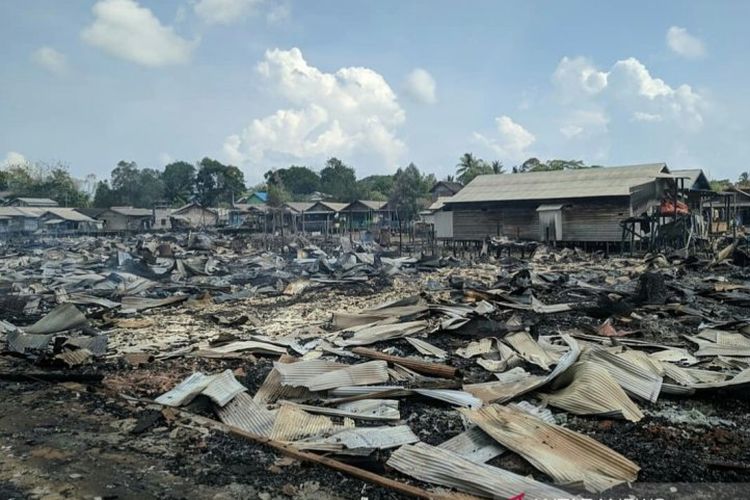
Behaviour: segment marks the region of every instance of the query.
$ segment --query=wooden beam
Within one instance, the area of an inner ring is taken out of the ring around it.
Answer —
[[[389,355],[378,351],[362,347],[354,347],[351,352],[371,359],[384,360],[390,363],[399,364],[416,372],[443,378],[453,378],[457,376],[458,368],[447,365],[429,362],[402,357]]]

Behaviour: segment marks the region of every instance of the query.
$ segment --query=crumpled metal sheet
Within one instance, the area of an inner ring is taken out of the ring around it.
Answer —
[[[532,338],[528,332],[524,331],[521,331],[507,335],[503,340],[516,350],[520,357],[532,364],[536,365],[549,372],[551,366],[557,362],[557,358],[541,346]]]
[[[519,454],[537,468],[551,477],[561,484],[582,483],[587,490],[593,492],[601,492],[622,483],[636,481],[639,468],[636,464],[590,437],[544,421],[519,409],[495,404],[476,410],[461,410],[465,417],[478,426],[501,444]]]
[[[188,403],[204,390],[214,378],[214,375],[209,376],[201,372],[196,372],[189,376],[172,389],[155,399],[155,402],[164,405],[177,407]]]
[[[228,354],[246,351],[253,353],[273,354],[278,355],[286,354],[286,348],[263,342],[253,341],[236,341],[217,346],[202,348],[192,354],[193,356],[202,357],[221,357]]]
[[[408,425],[400,425],[398,426],[372,427],[365,427],[341,430],[323,439],[319,439],[314,437],[304,441],[297,441],[294,446],[301,449],[334,450],[339,449],[360,451],[368,454],[375,450],[389,449],[420,441]]]
[[[438,447],[455,453],[475,463],[482,464],[504,453],[507,449],[498,443],[491,437],[478,427],[474,426],[469,429],[438,445]]]
[[[609,352],[603,349],[591,349],[586,352],[584,359],[599,364],[605,368],[625,391],[633,395],[652,402],[656,402],[660,393],[663,381],[662,377],[641,366],[615,354]]]
[[[632,422],[636,422],[642,419],[644,415],[638,406],[632,401],[604,367],[593,363],[584,361],[576,363],[560,377],[553,382],[553,387],[565,387],[553,393],[541,395],[542,400],[548,404],[567,411],[577,415],[595,415],[616,418],[622,418]]]
[[[360,346],[372,344],[376,342],[387,340],[395,338],[405,337],[423,332],[428,326],[427,321],[420,320],[400,323],[378,324],[373,325],[366,328],[359,329],[356,333],[349,338],[344,340],[338,340],[334,343],[341,346]]]
[[[449,355],[446,351],[431,344],[423,340],[417,338],[411,337],[406,337],[405,340],[411,344],[419,353],[427,356],[431,356],[439,358],[445,358]]]
[[[310,379],[303,384],[313,391],[321,391],[343,386],[354,386],[384,383],[389,380],[387,362],[381,360],[377,360],[348,366],[344,368],[315,376]]]
[[[6,338],[7,347],[9,351],[23,354],[29,351],[33,351],[46,349],[55,334],[42,335],[40,334],[30,334],[24,333],[18,330],[15,330],[7,333]]]
[[[128,296],[121,299],[122,307],[123,312],[138,312],[150,309],[162,307],[175,304],[186,300],[190,297],[187,295],[176,295],[160,299]]]
[[[335,408],[285,402],[284,403],[306,411],[310,413],[341,417],[347,417],[355,419],[375,421],[394,421],[400,419],[399,404],[398,400],[372,399],[365,399],[361,400],[342,404]]]
[[[687,339],[699,346],[699,349],[693,354],[698,357],[719,356],[735,356],[750,357],[750,338],[740,333],[730,332],[712,329],[706,329],[701,331],[698,335],[692,337],[686,336]]]
[[[290,405],[283,405],[277,412],[273,427],[270,434],[271,439],[282,441],[293,441],[312,436],[316,436],[325,433],[329,434],[347,428],[354,428],[354,422],[350,419],[344,419],[343,425],[336,424],[328,417],[321,415],[313,415]]]
[[[47,334],[59,332],[82,327],[87,324],[87,320],[84,314],[80,312],[76,306],[70,303],[66,303],[56,307],[34,324],[23,328],[26,333],[33,334]]]
[[[223,407],[237,395],[248,389],[237,381],[232,371],[228,369],[214,377],[201,393],[214,401],[218,406]]]
[[[483,464],[478,464],[451,451],[421,443],[406,445],[394,451],[386,465],[419,480],[452,488],[478,496],[496,498],[510,498],[522,494],[529,499],[540,499],[577,498],[562,490],[499,468]]]
[[[218,407],[217,412],[220,420],[224,423],[261,436],[269,437],[274,424],[275,416],[275,412],[269,410],[263,405],[255,402],[251,396],[245,392],[241,392],[223,407]]]
[[[282,384],[283,377],[276,368],[273,368],[266,377],[263,383],[258,389],[252,400],[258,403],[273,403],[280,399],[292,400],[295,399],[309,399],[316,395],[304,387],[295,387]]]

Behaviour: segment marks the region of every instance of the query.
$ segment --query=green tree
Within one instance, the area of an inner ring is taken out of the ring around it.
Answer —
[[[354,169],[346,165],[339,159],[333,157],[328,160],[325,168],[322,169],[320,174],[321,182],[321,190],[337,201],[342,202],[349,202],[354,201],[357,197],[356,175]]]
[[[750,173],[746,171],[741,173],[738,179],[738,184],[744,187],[745,186],[750,185]]]
[[[109,207],[121,205],[121,202],[117,196],[117,193],[111,189],[109,183],[106,181],[100,181],[97,185],[95,192],[93,203],[93,206],[99,208],[109,208]]]
[[[466,153],[459,158],[459,162],[456,167],[456,172],[458,181],[465,185],[472,181],[476,177],[479,175],[493,174],[493,170],[491,166],[482,160],[470,153]]]
[[[386,201],[393,188],[394,179],[394,175],[372,175],[357,181],[356,189],[358,198],[379,201]]]
[[[4,171],[5,170],[0,170],[0,190],[7,190],[8,188],[8,172]]]
[[[199,164],[199,168],[196,178],[196,192],[199,202],[205,206],[214,207],[223,205],[228,206],[245,191],[244,175],[237,167],[233,166],[225,165],[215,160],[208,158],[204,158]]]
[[[410,163],[408,166],[402,169],[398,169],[394,177],[393,187],[389,199],[389,204],[396,212],[400,223],[403,222],[409,222],[415,219],[424,204],[429,194],[429,188],[434,180],[434,176],[424,176],[414,164]]]
[[[490,166],[492,170],[493,174],[503,174],[504,172],[504,166],[502,162],[500,161],[495,160],[490,163]]]
[[[6,180],[7,189],[11,190],[17,196],[50,198],[56,201],[62,206],[87,206],[89,200],[87,195],[80,189],[79,182],[71,177],[66,166],[61,163],[50,165],[42,163],[38,163],[33,166],[29,165],[13,166],[4,172]]]
[[[308,167],[291,165],[289,168],[275,170],[267,172],[264,177],[268,183],[274,178],[274,173],[276,173],[278,178],[283,184],[286,191],[294,195],[308,195],[320,190],[320,175]]]
[[[196,172],[195,166],[183,161],[178,161],[166,165],[161,176],[164,188],[164,197],[166,201],[173,205],[183,205],[191,199],[194,193]]]
[[[718,192],[726,191],[732,184],[728,179],[722,179],[718,180],[711,180],[710,183],[711,190]]]
[[[136,163],[132,161],[129,162],[122,160],[117,165],[111,172],[111,189],[117,193],[117,196],[121,203],[134,206],[139,188],[139,169]]]

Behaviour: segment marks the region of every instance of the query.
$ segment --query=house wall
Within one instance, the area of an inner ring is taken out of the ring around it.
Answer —
[[[214,213],[201,207],[196,206],[192,206],[180,212],[175,213],[172,215],[178,215],[182,218],[188,219],[192,227],[196,227],[213,226],[217,225],[218,216]]]
[[[170,215],[173,209],[167,208],[154,208],[153,212],[154,214],[154,219],[153,223],[152,228],[156,230],[170,230],[171,226]]]
[[[522,240],[540,240],[539,216],[536,210],[541,204],[563,204],[562,217],[562,241],[621,241],[622,229],[618,222],[630,216],[630,197],[611,197],[609,198],[564,199],[536,201],[508,202],[450,205],[453,216],[452,226],[453,238],[461,240],[481,240],[489,236],[506,236],[510,238]]]

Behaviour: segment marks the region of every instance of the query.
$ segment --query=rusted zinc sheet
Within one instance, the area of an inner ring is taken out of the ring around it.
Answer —
[[[547,474],[560,484],[582,483],[587,490],[593,492],[600,492],[625,482],[636,481],[639,467],[633,462],[593,439],[565,428],[546,422],[519,409],[508,406],[492,405],[476,410],[460,410],[467,418],[504,446],[518,453],[538,469]]]
[[[604,367],[623,389],[630,394],[639,397],[648,401],[655,402],[658,398],[663,380],[662,377],[653,373],[649,370],[624,358],[603,349],[590,349],[585,354],[584,359],[599,364]]]
[[[244,392],[239,394],[226,405],[217,409],[219,419],[225,424],[237,427],[246,431],[263,436],[269,436],[273,427],[275,418],[275,412],[266,409],[264,405],[256,403],[250,395]]]
[[[266,377],[263,383],[258,389],[253,398],[255,402],[264,404],[267,403],[273,403],[280,399],[292,400],[299,399],[309,399],[316,395],[304,387],[293,387],[282,384],[282,376],[274,367]]]
[[[622,418],[636,423],[643,418],[643,414],[636,404],[632,401],[604,367],[590,362],[578,362],[552,383],[554,387],[563,387],[554,393],[541,395],[543,401],[551,405],[578,415],[595,415],[616,418]]]
[[[431,446],[424,443],[417,443],[413,445],[405,445],[395,451],[387,462],[387,465],[418,480],[452,488],[477,496],[496,498],[510,498],[523,494],[526,499],[544,499],[577,498],[562,490],[499,468],[483,464],[479,464],[449,450]]]
[[[330,434],[346,428],[354,428],[354,422],[349,419],[344,419],[343,425],[336,424],[328,417],[321,415],[313,415],[304,411],[289,405],[283,405],[277,412],[273,427],[270,434],[270,438],[281,441],[292,441],[322,434]]]

